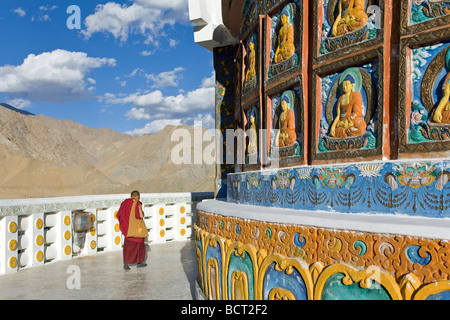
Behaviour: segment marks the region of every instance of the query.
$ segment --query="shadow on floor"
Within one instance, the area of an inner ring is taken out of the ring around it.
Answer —
[[[180,258],[183,266],[183,270],[185,273],[187,278],[190,285],[190,291],[193,299],[195,299],[195,283],[197,280],[197,268],[196,253],[195,244],[194,240],[192,240],[188,242],[187,241],[185,246],[181,249],[180,254]]]

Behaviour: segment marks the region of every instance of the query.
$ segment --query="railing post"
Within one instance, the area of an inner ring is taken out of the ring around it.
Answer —
[[[72,258],[72,215],[71,211],[61,211],[57,212],[44,213],[45,233],[45,261],[52,261],[67,260]]]
[[[18,216],[6,216],[0,219],[0,274],[9,274],[17,271],[18,263]]]

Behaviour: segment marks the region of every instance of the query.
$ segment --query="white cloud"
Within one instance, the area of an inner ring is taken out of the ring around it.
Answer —
[[[20,7],[14,10],[13,11],[13,12],[18,14],[20,17],[24,17],[26,14],[26,12]]]
[[[12,99],[6,102],[8,104],[18,109],[22,109],[27,108],[31,106],[31,101],[19,98],[15,98],[17,99]]]
[[[174,39],[169,39],[169,44],[171,48],[175,48],[178,44],[180,42]]]
[[[145,44],[159,45],[158,38],[165,35],[165,30],[167,26],[172,26],[177,22],[186,23],[189,21],[188,16],[188,11],[187,0],[173,0],[169,1],[153,0],[136,0],[131,5],[121,4],[114,2],[96,5],[95,13],[86,17],[85,22],[86,29],[81,31],[86,39],[90,38],[93,34],[98,33],[112,34],[115,39],[119,39],[121,43],[125,43],[131,34],[138,34],[145,37]],[[151,55],[152,51],[143,50],[140,55]],[[177,45],[173,41],[170,45]]]
[[[214,108],[215,86],[215,75],[213,71],[211,77],[203,79],[200,87],[191,91],[172,96],[165,96],[160,90],[156,90],[149,93],[143,93],[137,92],[129,95],[106,93],[100,100],[109,104],[132,104],[133,106],[125,115],[128,120],[148,120],[149,122],[143,127],[127,132],[129,134],[137,136],[145,134],[158,132],[168,124],[175,125],[187,124],[191,126],[200,124],[204,128],[211,129],[215,128]]]
[[[172,0],[168,1],[154,0],[135,0],[135,2],[143,6],[148,7],[153,7],[158,8],[163,10],[167,10],[182,11],[188,8],[188,0]]]
[[[124,96],[109,93],[105,94],[102,100],[110,104],[133,104],[136,110],[131,109],[127,115],[128,119],[162,119],[167,118],[167,115],[172,115],[173,117],[184,116],[207,111],[214,110],[214,96],[215,92],[214,81],[214,74],[209,78],[204,79],[201,86],[194,90],[172,96],[164,96],[160,90],[156,90],[149,93],[142,94],[138,92]]]
[[[139,136],[145,134],[150,134],[159,132],[161,130],[168,125],[172,125],[176,126],[181,125],[181,119],[159,119],[161,120],[156,120],[146,124],[143,128],[137,129],[131,131],[125,132],[128,134],[135,136]]]
[[[53,6],[47,5],[45,6],[41,6],[40,5],[39,10],[44,11],[52,11],[58,8],[58,6],[54,5]]]
[[[155,53],[154,51],[150,51],[144,50],[140,52],[140,55],[143,56],[149,56]]]
[[[130,74],[124,76],[127,77],[133,77],[144,72],[144,70],[140,68],[137,68],[133,70]]]
[[[163,129],[165,126],[170,125],[178,126],[183,124],[191,126],[200,126],[211,131],[214,136],[215,132],[215,119],[213,113],[205,113],[203,114],[197,114],[189,117],[173,119],[160,119],[154,120],[146,124],[144,127],[135,129],[125,133],[135,136],[139,136],[145,134],[151,134],[156,133]],[[140,119],[149,119],[149,117],[142,113],[142,108],[133,108],[128,113],[135,115],[141,115]]]
[[[86,29],[81,31],[87,40],[95,33],[109,33],[113,35],[115,39],[119,39],[122,43],[126,41],[130,34],[138,34],[142,35],[146,38],[145,43],[148,44],[158,45],[158,37],[162,35],[165,27],[174,25],[176,21],[180,19],[185,21],[187,12],[187,0],[163,1],[140,0],[128,6],[113,2],[96,5],[95,13],[88,16],[85,20]]]
[[[181,77],[179,74],[186,69],[182,68],[183,67],[178,67],[171,71],[163,72],[162,72],[156,75],[154,74],[147,74],[146,77],[148,81],[152,80],[154,84],[150,87],[159,87],[159,88],[163,87],[174,86],[174,87],[178,86],[178,81]]]
[[[61,102],[85,98],[90,95],[89,91],[86,87],[88,81],[91,85],[93,81],[86,77],[92,69],[99,68],[105,66],[115,66],[116,62],[115,59],[88,57],[86,53],[82,52],[74,52],[58,49],[51,52],[45,52],[38,55],[30,54],[24,60],[22,64],[17,66],[7,65],[0,67],[0,92],[7,93],[15,98],[21,98],[33,101],[38,101]]]

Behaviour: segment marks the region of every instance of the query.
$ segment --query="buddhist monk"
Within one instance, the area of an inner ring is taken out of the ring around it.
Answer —
[[[139,201],[140,197],[140,192],[135,190],[131,193],[131,197],[123,201],[120,206],[117,216],[119,223],[120,229],[125,238],[123,248],[123,254],[124,270],[130,270],[129,264],[137,264],[137,267],[144,267],[148,265],[144,263],[146,254],[145,244],[144,242],[145,238],[127,237],[130,218],[130,214],[134,214],[136,219],[143,219],[144,217],[142,207],[142,203]]]

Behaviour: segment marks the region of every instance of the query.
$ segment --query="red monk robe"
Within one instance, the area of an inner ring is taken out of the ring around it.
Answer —
[[[144,238],[139,238],[127,237],[130,216],[133,203],[136,199],[129,198],[122,202],[117,215],[119,222],[120,229],[125,238],[123,249],[123,255],[124,265],[132,264],[136,264],[143,263],[145,259],[146,250],[145,249]],[[142,204],[139,200],[136,206],[134,214],[137,219],[140,219],[139,208]]]

